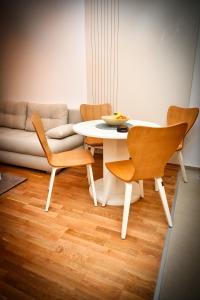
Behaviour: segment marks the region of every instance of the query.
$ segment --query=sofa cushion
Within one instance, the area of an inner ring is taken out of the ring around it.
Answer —
[[[25,102],[16,102],[6,101],[8,102],[4,102],[0,103],[0,126],[8,127],[10,128],[23,129],[25,128],[26,116],[27,103]]]
[[[31,121],[31,117],[33,113],[34,112],[38,112],[40,115],[44,128],[45,131],[58,126],[66,124],[68,119],[68,110],[66,105],[64,104],[46,104],[32,103],[28,103],[27,106],[27,117],[25,129],[28,131],[35,131]]]
[[[68,123],[75,123],[82,122],[81,114],[80,113],[80,109],[69,109],[68,112]]]
[[[76,133],[74,132],[73,128],[73,124],[64,124],[66,125],[62,125],[51,129],[47,131],[46,132],[46,136],[49,138],[61,139],[72,135]]]
[[[0,135],[1,137],[0,150],[8,151],[18,153],[33,155],[40,156],[44,156],[44,152],[41,146],[37,136],[35,132],[32,132],[23,130],[6,128],[7,127],[0,127]],[[56,153],[64,151],[71,150],[82,145],[83,143],[83,137],[77,134],[70,136],[63,139],[47,139],[50,148],[52,152]]]

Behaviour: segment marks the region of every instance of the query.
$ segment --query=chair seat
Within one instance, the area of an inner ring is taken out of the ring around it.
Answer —
[[[103,139],[99,138],[89,137],[85,137],[84,142],[86,144],[94,147],[97,146],[103,146]]]
[[[53,153],[49,162],[53,167],[65,167],[78,166],[90,164],[94,163],[94,159],[89,150],[81,149],[78,149],[74,150],[65,152],[57,153]]]
[[[106,166],[111,173],[116,176],[120,179],[126,182],[128,182],[132,181],[133,175],[134,177],[135,169],[131,160],[124,160],[122,161],[118,161],[106,163]]]

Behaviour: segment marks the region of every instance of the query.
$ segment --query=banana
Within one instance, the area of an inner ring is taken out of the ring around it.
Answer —
[[[115,112],[117,113],[114,113],[116,119],[118,119],[122,114],[119,112]]]

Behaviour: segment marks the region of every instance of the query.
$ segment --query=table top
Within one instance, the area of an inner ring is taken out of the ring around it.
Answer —
[[[73,130],[77,133],[78,133],[84,136],[94,137],[98,138],[109,139],[127,139],[128,132],[124,133],[118,132],[116,126],[110,126],[106,124],[103,120],[91,120],[93,121],[89,121],[78,123],[73,126]],[[130,120],[125,124],[130,127],[135,126],[143,126],[156,127],[160,127],[158,124],[150,122],[137,120]]]

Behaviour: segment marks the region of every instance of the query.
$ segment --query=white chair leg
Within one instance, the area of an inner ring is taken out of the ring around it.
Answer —
[[[139,182],[140,194],[141,198],[144,198],[144,191],[143,184],[143,180],[139,180]]]
[[[178,151],[178,158],[181,169],[183,180],[186,184],[188,182],[185,168],[183,158],[182,152],[180,151]]]
[[[93,198],[94,202],[94,206],[97,206],[97,202],[96,193],[94,181],[92,167],[91,165],[87,165],[88,172],[90,180],[89,178],[89,180],[91,184]]]
[[[155,191],[158,192],[159,190],[156,180],[155,181]]]
[[[130,205],[132,192],[132,183],[125,183],[125,196],[124,207],[123,214],[122,225],[121,238],[124,239],[126,238],[127,226],[128,222],[129,212]]]
[[[165,191],[163,183],[162,178],[155,178],[155,180],[157,184],[159,191],[163,206],[167,220],[168,224],[169,227],[173,227],[173,225],[170,212],[168,205],[168,204]]]
[[[47,201],[46,202],[45,211],[48,211],[50,203],[51,197],[52,192],[53,188],[54,181],[57,168],[52,168],[50,180],[49,184]]]
[[[90,147],[90,151],[92,155],[93,157],[95,152],[95,147],[90,146],[92,147]]]
[[[89,171],[88,166],[86,166],[87,174],[88,184],[90,185],[91,184],[90,179]],[[89,149],[88,145],[84,143],[84,149],[87,150]]]
[[[90,166],[86,165],[87,175],[88,183],[89,187],[91,183],[90,178],[89,167]]]

